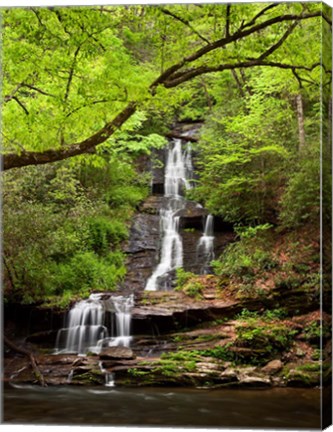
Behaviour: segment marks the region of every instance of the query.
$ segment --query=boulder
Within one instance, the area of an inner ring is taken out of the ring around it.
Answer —
[[[267,373],[265,374],[271,375],[275,374],[282,370],[283,366],[283,363],[278,359],[268,362],[262,369],[262,372]]]
[[[254,388],[261,387],[270,387],[272,384],[269,378],[265,377],[257,376],[245,376],[240,380],[239,384],[242,386],[251,387],[256,387]]]
[[[126,347],[110,347],[102,350],[99,356],[100,359],[103,360],[124,359],[134,359],[135,355],[131,349]]]
[[[229,367],[227,369],[223,371],[220,375],[221,382],[224,383],[234,383],[239,381],[238,376],[236,372],[233,368]]]

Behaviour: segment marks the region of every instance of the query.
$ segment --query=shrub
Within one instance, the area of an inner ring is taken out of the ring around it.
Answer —
[[[186,272],[183,268],[177,268],[176,271],[176,290],[181,290],[188,281],[192,278],[196,276],[195,274],[190,272]]]
[[[293,330],[286,326],[279,324],[263,325],[259,325],[256,322],[254,323],[238,326],[236,328],[237,337],[236,341],[236,345],[258,349],[262,349],[267,352],[276,352],[283,351],[289,348],[297,331]]]
[[[290,178],[281,200],[281,205],[282,209],[280,214],[280,218],[283,226],[290,228],[294,228],[302,225],[306,222],[318,223],[320,206],[319,200],[320,194],[319,188],[320,184],[319,179],[320,170],[319,163],[319,155],[308,155],[302,162],[299,168],[293,174]]]
[[[178,268],[176,271],[176,290],[183,292],[190,297],[200,299],[202,296],[202,292],[204,287],[202,283],[198,280],[196,275],[190,272],[186,272],[183,268]]]
[[[89,233],[90,235],[89,239],[90,247],[97,253],[103,255],[109,252],[111,245],[116,245],[123,240],[127,238],[128,234],[128,230],[126,226],[123,222],[113,219],[109,217],[101,216],[97,216],[89,219]]]
[[[55,293],[60,294],[65,290],[69,290],[73,293],[83,292],[88,292],[93,289],[110,290],[114,290],[119,282],[124,276],[126,271],[124,265],[120,265],[120,253],[110,254],[106,258],[101,258],[92,252],[83,252],[75,255],[70,259],[68,263],[62,263],[57,266],[54,278],[54,289]]]
[[[251,281],[257,272],[274,268],[278,265],[272,256],[271,252],[266,250],[258,241],[255,242],[247,240],[241,240],[228,246],[219,259],[212,261],[212,264],[215,274],[219,276],[225,276],[229,277],[237,275],[241,277],[245,281]]]

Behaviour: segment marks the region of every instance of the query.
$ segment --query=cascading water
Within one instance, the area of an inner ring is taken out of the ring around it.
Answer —
[[[213,216],[209,214],[206,218],[204,228],[203,234],[199,240],[197,247],[197,257],[203,264],[201,269],[201,273],[206,274],[209,270],[209,266],[210,262],[214,259],[214,220]]]
[[[185,200],[183,194],[185,189],[190,189],[191,185],[190,180],[192,176],[192,167],[191,148],[189,144],[184,152],[182,150],[182,143],[180,139],[175,139],[169,147],[164,179],[165,199],[165,203],[163,207],[160,211],[160,228],[162,233],[160,262],[147,282],[145,289],[151,291],[169,289],[167,276],[170,272],[183,265],[183,248],[182,239],[179,233],[179,216],[177,216],[177,212],[185,207]]]
[[[131,312],[134,302],[133,296],[126,297],[118,296],[110,296],[102,293],[100,294],[91,294],[88,300],[83,300],[75,304],[69,313],[66,327],[59,330],[56,343],[56,353],[77,353],[83,355],[90,351],[99,353],[104,346],[129,346],[131,339],[130,333],[131,317]],[[115,315],[116,321],[116,335],[113,337],[113,315]]]
[[[114,338],[109,338],[108,342],[108,346],[122,346],[129,347],[132,338],[130,334],[131,326],[131,310],[134,304],[134,300],[133,295],[127,297],[119,296],[110,298],[114,306],[116,321],[117,336]]]

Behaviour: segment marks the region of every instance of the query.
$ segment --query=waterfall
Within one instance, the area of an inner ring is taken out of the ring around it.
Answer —
[[[122,346],[129,347],[132,337],[130,336],[131,318],[131,310],[134,304],[133,295],[127,297],[119,296],[115,297],[111,297],[115,310],[116,322],[117,336],[109,341],[108,346]]]
[[[205,274],[209,272],[209,266],[210,262],[214,259],[214,220],[213,216],[209,214],[206,218],[204,228],[203,234],[199,240],[197,247],[197,255],[198,261],[200,257],[203,263],[201,273]]]
[[[59,330],[56,343],[56,353],[76,353],[84,355],[89,351],[99,353],[103,346],[129,346],[131,339],[130,333],[131,317],[131,310],[134,304],[133,294],[129,297],[115,296],[111,296],[101,293],[99,294],[91,294],[89,299],[80,301],[73,306],[68,315],[66,327]],[[115,314],[116,325],[116,336],[112,335],[113,326],[112,325],[112,319]],[[111,322],[111,325],[107,325],[108,321]]]
[[[169,289],[168,284],[167,277],[170,272],[183,265],[183,248],[182,239],[179,233],[179,224],[180,218],[176,215],[178,211],[185,207],[184,190],[191,188],[192,166],[191,147],[189,144],[183,152],[181,139],[176,139],[171,144],[168,149],[164,180],[165,202],[160,211],[161,251],[160,261],[150,278],[148,280],[145,289],[152,291],[160,289]]]

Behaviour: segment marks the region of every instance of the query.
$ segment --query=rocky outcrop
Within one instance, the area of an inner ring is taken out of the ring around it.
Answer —
[[[322,370],[324,383],[330,382],[330,341],[327,335],[324,341],[323,364],[318,359],[318,341],[311,339],[311,334],[301,330],[314,328],[320,316],[319,311],[296,317],[256,322],[255,332],[251,333],[253,329],[251,320],[231,317],[227,319],[225,315],[218,315],[214,304],[216,315],[211,315],[212,320],[199,321],[186,328],[183,324],[176,333],[170,328],[161,333],[155,327],[155,334],[138,334],[133,336],[131,347],[105,347],[99,355],[91,353],[84,357],[66,354],[51,355],[39,353],[35,353],[37,363],[48,385],[104,385],[108,374],[112,374],[117,386],[184,386],[207,387],[252,387],[256,388],[278,386],[311,387],[319,385]],[[184,294],[177,293],[155,293],[150,300],[153,304],[145,306],[139,303],[133,313],[137,316],[153,317],[153,312],[160,318],[184,309],[186,302]],[[4,377],[6,381],[21,383],[37,383],[27,358],[5,352]],[[195,300],[190,300],[187,305],[194,312]],[[204,299],[197,303],[198,308],[208,301]],[[324,315],[325,325],[329,323],[329,317]],[[287,339],[288,331],[293,336],[292,340]],[[250,343],[250,347],[244,347],[243,342]],[[265,338],[269,338],[271,347],[266,343]],[[210,299],[210,307],[217,301]],[[256,347],[257,341],[261,341],[262,346]],[[230,300],[229,307],[234,307]]]
[[[160,221],[159,214],[160,210],[163,205],[165,198],[159,195],[152,195],[145,200],[141,205],[138,212],[134,217],[130,230],[129,240],[124,246],[124,251],[127,256],[127,264],[128,272],[123,285],[121,288],[122,294],[135,293],[139,293],[143,291],[147,281],[153,272],[159,261],[159,253],[161,244],[160,233]],[[204,264],[201,257],[197,255],[197,244],[203,232],[205,218],[208,212],[195,202],[188,201],[184,209],[179,210],[181,233],[183,244],[183,266],[186,271],[190,271],[195,273],[199,273]],[[214,248],[216,256],[219,256],[227,245],[234,240],[234,234],[230,227],[217,221],[217,229],[215,233]],[[170,277],[171,282],[175,277]]]
[[[101,360],[130,359],[134,359],[135,355],[131,349],[127,347],[118,346],[114,347],[104,348],[99,355],[99,356]]]

